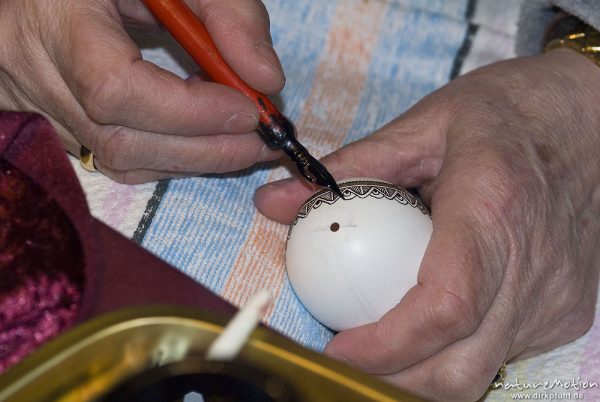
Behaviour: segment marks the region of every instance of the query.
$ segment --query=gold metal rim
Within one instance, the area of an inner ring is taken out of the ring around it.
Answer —
[[[79,161],[80,159],[80,164],[84,169],[88,171],[93,172],[97,171],[97,170],[94,163],[94,155],[89,149],[82,145],[80,148],[80,155]]]
[[[506,364],[507,363],[503,362],[492,382],[489,388],[491,390],[500,388],[504,386],[504,382],[506,375]]]

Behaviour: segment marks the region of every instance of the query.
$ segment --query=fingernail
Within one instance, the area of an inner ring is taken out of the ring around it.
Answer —
[[[306,181],[294,177],[290,177],[292,178],[288,178],[268,183],[258,188],[257,191],[275,194],[275,193],[284,194],[286,195],[291,192],[295,193],[299,191],[301,192],[306,190],[307,194],[312,194],[313,190],[305,186]]]
[[[260,161],[271,161],[279,159],[281,159],[284,154],[283,151],[279,150],[273,150],[269,148],[265,143],[262,147],[258,158],[259,158]]]
[[[272,182],[271,182],[262,186],[261,188],[266,190],[267,191],[276,191],[277,189],[284,188],[288,186],[292,185],[298,182],[300,182],[300,180],[296,178],[287,178],[285,179],[280,180]]]
[[[238,112],[228,119],[223,128],[224,133],[228,133],[249,132],[255,129],[258,124],[258,120],[256,116],[252,114],[245,112]]]
[[[326,356],[333,359],[344,363],[352,366],[352,362],[347,358],[346,358],[344,354],[336,350],[336,347],[330,347],[328,344],[327,346],[323,352]]]
[[[256,42],[256,52],[258,56],[273,72],[277,77],[277,78],[283,82],[285,82],[285,77],[281,63],[272,45],[265,41],[261,40],[261,41]]]

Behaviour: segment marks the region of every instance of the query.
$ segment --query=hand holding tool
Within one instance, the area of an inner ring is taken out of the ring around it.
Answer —
[[[328,188],[343,198],[342,194],[334,178],[320,162],[310,155],[306,148],[297,140],[295,127],[284,115],[280,113],[267,96],[255,90],[245,83],[229,66],[220,54],[205,26],[186,4],[181,0],[144,0],[145,4],[176,40],[200,66],[204,72],[216,82],[226,85],[239,91],[255,102],[259,111],[259,126],[257,130],[259,134],[268,147],[274,150],[283,150],[295,163],[302,176],[308,181]]]

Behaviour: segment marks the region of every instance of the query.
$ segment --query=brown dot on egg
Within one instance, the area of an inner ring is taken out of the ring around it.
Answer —
[[[340,227],[339,223],[335,222],[331,224],[330,229],[333,232],[337,232],[340,228]]]

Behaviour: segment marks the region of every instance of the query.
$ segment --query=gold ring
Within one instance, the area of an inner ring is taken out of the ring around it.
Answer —
[[[94,163],[94,155],[89,149],[82,145],[80,149],[80,164],[84,169],[88,171],[93,172],[97,170]]]
[[[507,363],[503,362],[492,382],[489,387],[490,390],[496,389],[500,388],[504,386],[504,382],[506,375],[506,364]]]

